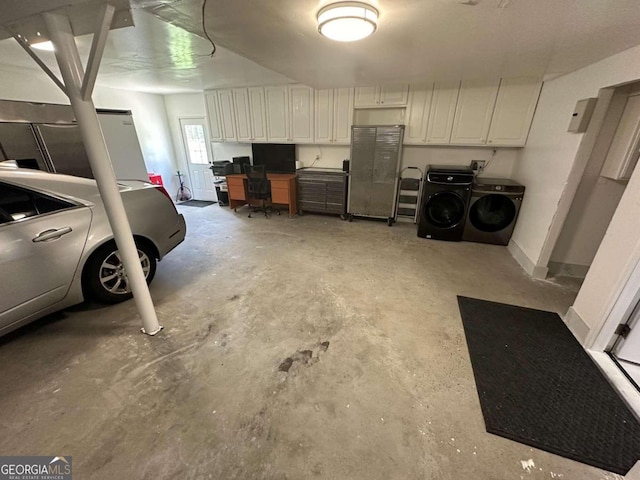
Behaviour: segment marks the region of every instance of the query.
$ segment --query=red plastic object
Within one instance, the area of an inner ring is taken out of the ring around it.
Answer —
[[[163,181],[161,175],[156,173],[149,172],[148,174],[150,182],[156,185],[163,186]]]

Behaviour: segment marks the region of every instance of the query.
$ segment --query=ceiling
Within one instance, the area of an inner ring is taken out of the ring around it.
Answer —
[[[202,35],[202,0],[131,0],[136,28],[124,28],[111,31],[98,81],[101,85],[160,93],[195,91],[218,87],[299,82],[316,87],[325,87],[523,75],[554,76],[572,71],[640,43],[640,3],[636,0],[471,0],[462,5],[461,0],[368,0],[380,10],[379,30],[368,39],[348,44],[330,41],[317,34],[315,13],[331,0],[207,0],[205,7],[205,26],[219,49],[213,57],[208,56],[212,48]],[[0,41],[0,67],[38,68],[12,40]],[[18,9],[21,4],[43,4],[34,0],[2,0],[0,19],[7,3]],[[80,37],[81,51],[88,52],[90,37]],[[56,4],[82,3],[87,0],[55,0]]]

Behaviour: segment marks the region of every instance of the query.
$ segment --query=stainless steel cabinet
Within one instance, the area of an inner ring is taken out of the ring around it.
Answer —
[[[394,216],[398,173],[400,168],[401,154],[404,131],[404,126],[353,126],[352,131],[352,136],[348,204],[348,214],[353,215],[387,219],[392,223]]]

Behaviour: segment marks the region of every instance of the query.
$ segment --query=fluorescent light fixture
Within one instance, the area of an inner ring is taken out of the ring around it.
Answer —
[[[43,41],[45,42],[40,42],[31,44],[31,47],[37,49],[47,51],[55,51],[54,46],[52,42],[50,41]]]
[[[324,7],[317,13],[318,29],[319,33],[328,38],[333,40],[345,42],[356,41],[365,38],[374,33],[377,27],[378,15],[377,9],[367,3],[359,2],[344,1],[331,4]]]

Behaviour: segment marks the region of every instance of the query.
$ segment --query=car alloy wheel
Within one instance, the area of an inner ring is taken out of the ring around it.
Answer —
[[[86,263],[83,274],[83,289],[86,297],[102,303],[119,303],[132,297],[131,287],[121,256],[118,251],[115,242],[111,241],[97,249]],[[148,284],[150,284],[155,274],[157,261],[155,249],[144,241],[136,240],[137,249],[143,271]]]
[[[99,274],[101,283],[104,289],[113,294],[126,294],[131,292],[130,284],[127,276],[123,262],[118,251],[115,251],[105,259],[102,263]],[[149,257],[142,251],[138,249],[138,253],[143,271],[146,279],[148,277],[151,267]]]

